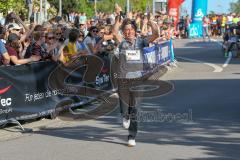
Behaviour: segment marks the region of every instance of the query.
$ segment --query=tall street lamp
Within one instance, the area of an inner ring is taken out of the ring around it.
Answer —
[[[129,0],[127,0],[127,14],[130,10],[130,4]]]
[[[62,0],[59,0],[59,12],[58,14],[61,18],[62,16]]]

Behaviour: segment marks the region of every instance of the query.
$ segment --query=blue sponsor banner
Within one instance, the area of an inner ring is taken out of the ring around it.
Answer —
[[[207,15],[207,12],[208,0],[193,0],[192,5],[192,17],[193,23],[202,23],[202,20],[205,15]]]
[[[168,42],[167,42],[160,44],[157,45],[158,51],[157,58],[158,64],[164,65],[162,64],[170,63],[171,59],[172,59],[171,56],[172,58],[171,49],[171,44],[169,40]]]
[[[144,56],[144,61],[145,69],[151,69],[155,67],[157,65],[163,65],[171,62],[174,61],[174,55],[172,42],[171,40],[163,43],[157,44],[156,45],[152,47],[148,47],[144,48],[143,52]]]
[[[190,32],[189,35],[191,37],[202,37],[202,27],[203,17],[208,14],[207,13],[208,0],[193,0],[192,3],[192,24],[190,25],[189,32]]]
[[[202,37],[202,24],[196,23],[192,23],[191,25],[190,23],[189,32],[189,37]]]
[[[157,64],[157,53],[156,46],[151,46],[153,47],[147,47],[143,49],[144,57],[144,69],[147,70],[154,68]]]

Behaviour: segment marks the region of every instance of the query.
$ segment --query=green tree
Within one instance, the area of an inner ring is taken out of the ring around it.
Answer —
[[[88,15],[86,16],[92,16],[94,13],[93,7],[94,9],[94,7],[92,3],[88,3],[87,0],[62,0],[62,10],[63,14],[67,14],[71,12],[84,12]],[[50,4],[52,4],[55,8],[59,9],[59,0],[48,0]]]
[[[240,0],[236,1],[238,2],[231,2],[230,5],[230,11],[235,13],[240,14]]]
[[[115,1],[113,0],[104,0],[102,1],[97,3],[97,11],[104,12],[113,12],[114,8],[114,5]]]
[[[151,9],[152,5],[152,0],[140,0],[142,1],[136,0],[130,0],[130,3],[132,7],[133,12],[134,11],[138,11],[145,12],[146,11],[146,7],[148,7],[148,5]]]
[[[62,0],[63,8],[63,13],[66,14],[73,11],[78,12],[84,12],[88,15],[86,16],[93,16],[94,14],[94,3],[90,2],[87,1],[89,0]],[[125,10],[126,4],[126,0],[102,0],[98,2],[97,3],[97,11],[109,13],[109,12],[113,12],[115,3],[118,3],[122,8],[124,12]],[[133,11],[143,11],[143,13],[146,9],[147,5],[152,6],[152,0],[140,0],[142,1],[136,0],[130,0],[130,4]],[[58,9],[59,7],[59,0],[48,0],[54,7]]]
[[[0,3],[0,12],[2,12],[6,14],[9,11],[15,11],[13,12],[17,13],[21,12],[26,14],[27,10],[27,7],[25,5],[25,1],[23,0],[1,0]]]

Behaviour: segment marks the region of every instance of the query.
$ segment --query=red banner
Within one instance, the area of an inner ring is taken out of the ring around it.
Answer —
[[[179,9],[180,5],[185,1],[183,0],[168,0],[168,15],[173,17],[174,19],[175,28],[178,22],[179,16]]]

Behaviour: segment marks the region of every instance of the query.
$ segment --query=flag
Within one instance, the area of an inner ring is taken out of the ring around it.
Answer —
[[[168,0],[168,15],[173,17],[174,19],[174,24],[176,28],[178,22],[179,16],[179,9],[180,5],[185,1],[183,0]]]

